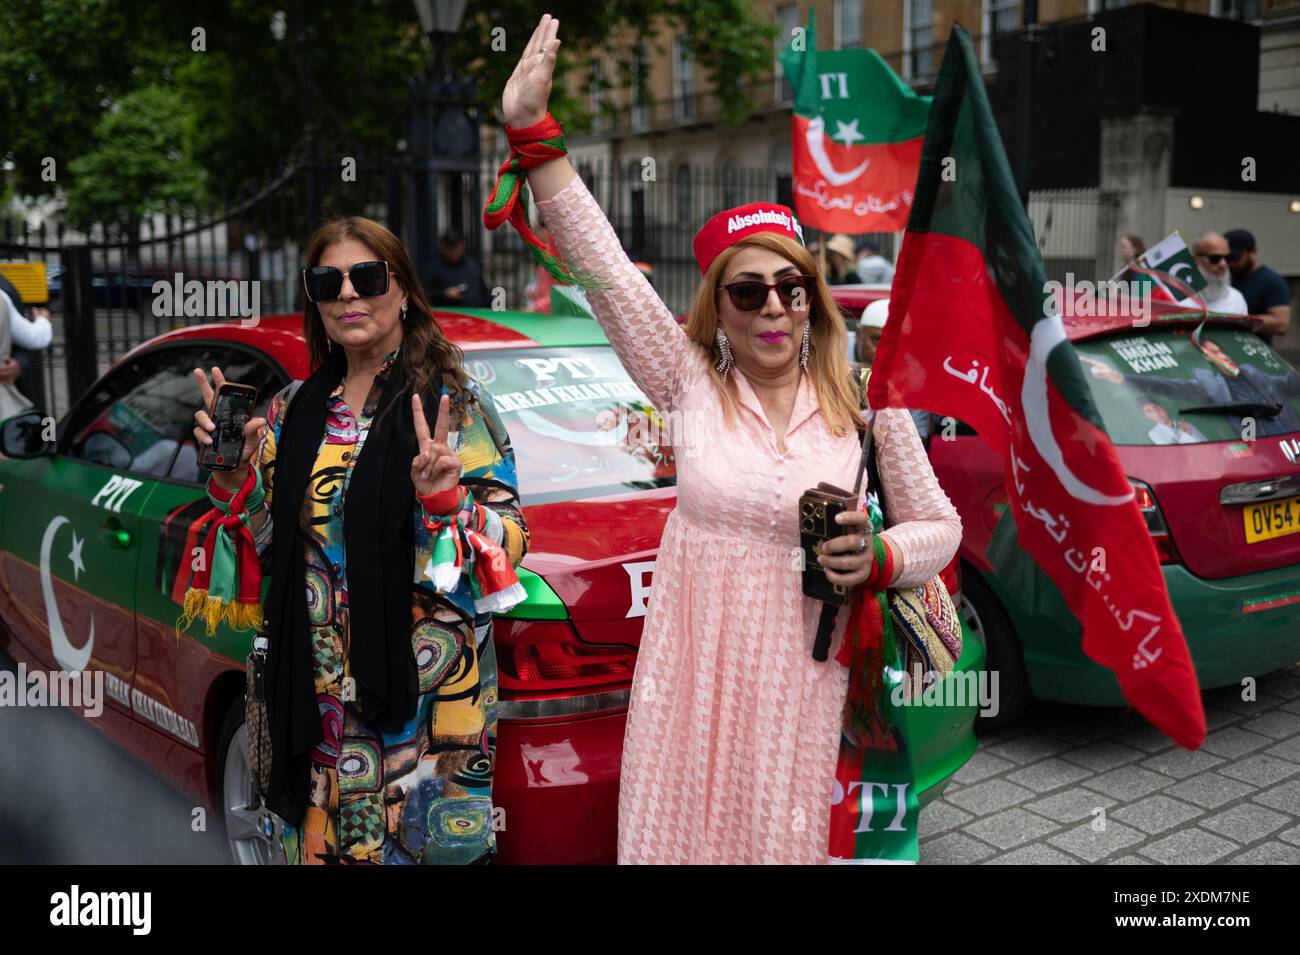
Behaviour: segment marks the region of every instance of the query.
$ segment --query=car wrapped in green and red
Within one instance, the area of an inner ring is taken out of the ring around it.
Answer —
[[[175,629],[185,575],[177,573],[196,548],[195,523],[209,507],[191,433],[197,397],[191,369],[221,366],[228,379],[257,387],[259,415],[279,388],[310,373],[299,314],[179,328],[140,345],[114,364],[51,430],[38,410],[11,418],[0,429],[0,646],[29,667],[105,673],[105,706],[93,723],[197,803],[219,808],[237,862],[277,862],[276,821],[253,792],[243,722],[244,663],[253,634],[222,629],[209,640],[198,625],[178,638]],[[499,691],[493,800],[499,808],[498,861],[523,863],[603,863],[615,860],[620,761],[627,703],[662,528],[676,500],[673,449],[640,441],[658,429],[634,426],[655,413],[622,367],[597,323],[589,318],[466,309],[435,313],[443,332],[463,350],[467,370],[488,388],[512,438],[530,546],[519,573],[529,597],[495,622]],[[918,707],[910,719],[921,803],[932,800],[977,748],[973,727],[978,702],[971,696],[948,694],[961,705]],[[952,681],[971,677],[984,667],[984,647],[969,635]],[[958,591],[955,561],[945,573],[950,590]]]
[[[1255,332],[1259,323],[1243,316],[1211,314],[1174,303],[1151,302],[1148,312],[1099,305],[1096,316],[1065,314],[1064,327],[1079,356],[1098,412],[1128,477],[1157,552],[1174,611],[1180,621],[1199,683],[1204,689],[1237,685],[1300,661],[1300,373]],[[981,732],[1015,721],[1034,698],[1073,704],[1126,706],[1115,675],[1083,654],[1081,626],[1055,586],[1018,547],[1004,483],[1004,463],[973,430],[957,420],[930,416],[927,447],[936,476],[962,518],[962,593],[966,623],[984,642],[990,670],[999,671],[999,712],[979,721]]]

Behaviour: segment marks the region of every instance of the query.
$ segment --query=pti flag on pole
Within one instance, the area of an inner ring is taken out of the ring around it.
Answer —
[[[898,263],[887,321],[869,382],[870,406],[919,407],[967,421],[1005,461],[1005,484],[1021,547],[1056,585],[1083,628],[1082,648],[1088,657],[1114,671],[1126,700],[1157,728],[1187,749],[1197,748],[1205,736],[1205,718],[1196,677],[1179,622],[1172,609],[1154,545],[1118,456],[1103,428],[1055,302],[1046,285],[1043,263],[1011,173],[986,93],[979,61],[966,30],[954,25],[936,84],[913,208]]]
[[[903,230],[910,212],[930,99],[917,96],[873,50],[851,49],[818,52],[815,48],[815,14],[812,10],[806,32],[779,54],[782,66],[795,95],[792,137],[792,188],[794,210],[804,224],[829,232],[854,234]]]

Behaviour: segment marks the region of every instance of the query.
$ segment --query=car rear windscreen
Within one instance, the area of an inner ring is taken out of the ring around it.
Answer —
[[[490,391],[496,408],[507,428],[515,454],[520,494],[525,505],[577,499],[675,485],[675,461],[666,425],[627,374],[610,346],[506,350],[466,355],[465,368]]]
[[[1112,442],[1121,445],[1157,445],[1249,440],[1254,437],[1300,432],[1300,374],[1255,334],[1238,328],[1204,326],[1198,331],[1193,327],[1133,330],[1116,335],[1075,343],[1085,377]]]

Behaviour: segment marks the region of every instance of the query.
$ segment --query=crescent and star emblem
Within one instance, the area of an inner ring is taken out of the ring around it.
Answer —
[[[858,179],[871,163],[867,158],[853,170],[846,172],[836,171],[826,152],[824,140],[825,136],[825,121],[820,115],[809,120],[806,131],[806,141],[809,153],[822,177],[833,186],[843,186]],[[843,140],[846,145],[851,145],[858,139],[864,138],[857,128],[858,119],[848,123],[837,122],[837,132],[831,139]]]
[[[94,622],[92,614],[88,637],[82,647],[74,647],[68,638],[58,611],[50,568],[50,561],[55,537],[62,526],[69,523],[69,519],[61,515],[51,520],[43,535],[40,552],[40,576],[53,655],[60,667],[71,672],[82,671],[91,658],[94,641]],[[86,570],[81,556],[84,539],[78,536],[74,529],[72,533],[72,550],[66,555],[73,567],[74,581]]]

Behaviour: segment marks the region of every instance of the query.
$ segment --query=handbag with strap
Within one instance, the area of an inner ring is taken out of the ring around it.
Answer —
[[[272,758],[272,747],[269,721],[270,711],[266,690],[267,665],[270,645],[268,620],[263,619],[261,627],[254,639],[246,661],[245,721],[250,769],[254,788],[259,795],[265,795],[269,791]],[[284,398],[285,414],[292,399],[302,385],[302,380],[295,380],[287,387]]]
[[[904,666],[908,676],[906,700],[915,699],[929,684],[942,679],[953,671],[962,651],[962,632],[955,606],[941,577],[937,575],[918,586],[906,588],[888,588],[887,595],[891,618],[897,631],[904,636]],[[862,453],[853,492],[856,498],[865,471],[867,479],[867,494],[879,508],[882,528],[885,505],[883,487],[874,446],[874,416],[860,435]],[[823,603],[821,619],[812,657],[820,661],[827,659],[830,634],[838,604]],[[865,393],[869,368],[854,381],[863,397],[862,408],[866,410]]]
[[[269,640],[264,634],[259,633],[247,658],[246,675],[245,720],[250,768],[254,788],[258,794],[265,795],[269,788],[272,752],[269,722],[269,710],[266,695],[266,668]]]
[[[890,612],[896,631],[905,637],[903,645],[905,670],[909,678],[907,699],[911,700],[920,694],[928,683],[942,679],[954,670],[962,650],[962,632],[955,606],[940,576],[936,575],[917,587],[887,589]],[[874,491],[882,516],[885,510],[883,483],[880,478],[877,459],[873,449],[873,427],[868,427],[863,437],[868,483],[868,494]]]

